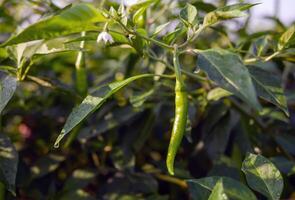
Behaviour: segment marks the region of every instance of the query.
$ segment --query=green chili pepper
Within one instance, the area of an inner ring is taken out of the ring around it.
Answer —
[[[175,48],[173,61],[175,70],[176,77],[175,92],[175,118],[172,131],[170,142],[168,149],[168,153],[166,161],[167,168],[169,173],[174,176],[174,162],[176,155],[178,149],[181,143],[183,136],[185,132],[187,122],[188,104],[187,92],[183,81],[181,75],[180,66],[178,58],[177,48]]]

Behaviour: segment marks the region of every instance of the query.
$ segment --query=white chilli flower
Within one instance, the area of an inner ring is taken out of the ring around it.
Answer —
[[[108,32],[104,31],[100,33],[97,38],[97,43],[101,42],[102,40],[105,44],[110,43],[110,44],[114,43],[114,41],[112,37]]]

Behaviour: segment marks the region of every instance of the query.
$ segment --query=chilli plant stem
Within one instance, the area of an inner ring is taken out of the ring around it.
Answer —
[[[76,71],[76,89],[79,94],[79,95],[84,96],[87,94],[88,85],[87,82],[87,74],[85,66],[85,52],[83,52],[83,50],[85,46],[85,41],[81,41],[80,44],[80,49],[81,49],[78,53],[75,65]],[[85,37],[86,33],[82,31],[81,36],[84,37]]]
[[[128,28],[128,27],[123,24],[120,20],[115,19],[120,25],[127,33],[135,35],[142,38],[143,39],[158,45],[159,46],[160,46],[167,49],[172,50],[173,50],[173,46],[166,44],[158,40],[144,36],[135,31],[133,31],[129,29]]]

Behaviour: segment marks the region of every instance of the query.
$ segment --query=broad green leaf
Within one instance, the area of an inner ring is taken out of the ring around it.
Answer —
[[[209,196],[208,200],[227,200],[229,199],[225,192],[224,186],[223,185],[222,180],[219,180],[214,187],[212,191],[210,196]]]
[[[226,50],[218,49],[210,49],[206,50],[198,50],[197,52],[199,55],[197,65],[203,70],[207,73],[208,77],[222,88],[236,95],[242,99],[254,108],[260,110],[261,107],[257,99],[256,93],[250,74],[238,55]]]
[[[241,17],[248,16],[242,11],[244,11],[258,4],[238,3],[240,4],[236,4],[227,6],[220,8],[217,9],[207,14],[204,19],[203,25],[205,26],[209,26],[214,24],[222,20],[224,20]]]
[[[192,5],[188,3],[187,3],[185,7],[186,8],[184,8],[180,11],[180,15],[179,15],[181,20],[188,26],[195,25],[197,22],[197,15],[198,13],[196,7],[195,7]]]
[[[232,93],[228,92],[229,91],[223,89],[219,87],[218,87],[216,88],[215,88],[209,91],[207,97],[208,100],[211,101],[217,101],[222,98],[227,97],[232,95]]]
[[[66,134],[67,134],[90,114],[102,106],[105,101],[115,93],[125,86],[134,81],[143,78],[152,77],[155,75],[151,74],[141,74],[143,75],[139,75],[128,78],[122,81],[114,82],[100,88],[92,94],[90,94],[84,99],[80,105],[73,109],[73,110],[67,119],[65,124],[62,130],[55,143],[55,147],[59,147],[59,143]]]
[[[195,200],[207,200],[209,197],[214,187],[219,181],[222,183],[224,192],[228,197],[229,199],[242,200],[256,200],[256,198],[252,191],[246,187],[246,186],[239,182],[233,179],[226,177],[220,177],[214,176],[212,177],[208,177],[200,179],[195,179],[187,180],[192,199]]]
[[[56,38],[54,39],[42,42],[38,47],[34,53],[34,55],[44,55],[56,53],[67,52],[73,51],[77,51],[81,50],[78,43],[76,45],[64,43],[65,38]]]
[[[35,40],[46,39],[50,39],[54,38],[84,31],[97,30],[97,25],[96,27],[94,23],[103,22],[106,20],[100,11],[90,4],[82,3],[81,4],[77,4],[65,9],[58,14],[45,19],[31,25],[16,35],[11,37],[8,41],[3,44],[4,46],[16,44]]]
[[[17,82],[16,78],[8,75],[3,75],[2,71],[1,73],[0,71],[0,115],[1,113],[9,101],[12,97],[15,91],[17,86]]]
[[[45,40],[46,41],[41,40],[28,42],[16,45],[17,49],[19,49],[18,54],[18,61],[20,64],[22,60],[25,59],[29,60],[30,59],[34,56],[46,55],[56,53],[78,51],[80,50],[80,47],[78,43],[74,44],[63,43],[67,39],[65,38],[53,38],[55,39]]]
[[[130,12],[134,12],[142,8],[146,8],[150,6],[152,5],[150,4],[152,4],[158,1],[159,0],[140,0],[142,1],[138,1],[138,3],[132,5],[129,9]]]
[[[15,148],[8,137],[4,134],[0,132],[0,181],[4,183],[6,187],[11,193],[15,195],[15,183],[17,170],[18,162],[18,154]]]
[[[278,49],[281,50],[289,46],[290,45],[294,44],[295,40],[295,25],[292,26],[283,33],[279,39],[278,45]]]
[[[249,153],[246,157],[244,161],[243,160],[242,171],[245,173],[247,181],[250,187],[254,190],[261,193],[262,194],[268,198],[274,200],[279,200],[283,189],[283,179],[279,171],[275,166],[274,164],[264,157],[260,155],[257,155]]]
[[[286,98],[284,94],[283,88],[281,86],[281,82],[280,77],[275,75],[260,68],[255,66],[249,66],[249,68],[248,69],[251,75],[254,84],[256,89],[257,95],[266,100],[270,102],[278,107],[283,111],[284,111],[287,116],[289,116],[289,115]]]

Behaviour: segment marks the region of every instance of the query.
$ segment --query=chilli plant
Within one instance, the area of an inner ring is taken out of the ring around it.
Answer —
[[[145,0],[131,5],[110,1],[76,2],[61,9],[51,1],[23,1],[5,0],[0,2],[0,110],[1,114],[0,125],[0,199],[9,199],[15,196],[21,199],[208,199],[239,199],[243,200],[291,198],[294,194],[295,155],[294,116],[294,86],[295,26],[287,27],[275,17],[268,17],[275,25],[273,29],[268,31],[249,33],[248,26],[251,21],[251,8],[263,4],[241,3],[227,5],[221,0],[218,6],[200,1]],[[20,17],[18,12],[28,11],[30,15]]]

